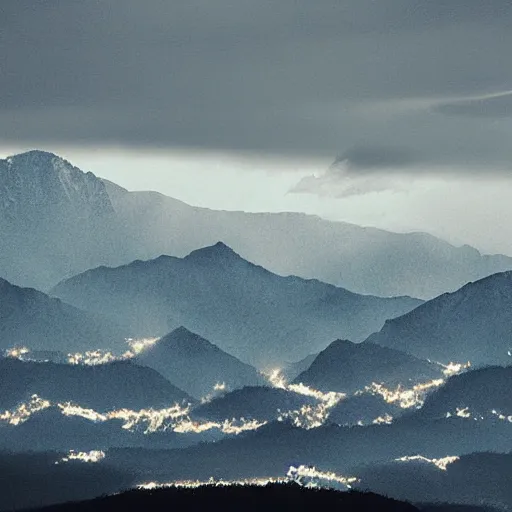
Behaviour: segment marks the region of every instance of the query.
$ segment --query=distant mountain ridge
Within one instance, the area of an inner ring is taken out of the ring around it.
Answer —
[[[31,349],[50,350],[62,351],[66,353],[70,351],[82,351],[98,348],[125,349],[124,339],[131,333],[98,314],[83,311],[34,289],[18,287],[0,278],[0,351],[18,346],[25,346]]]
[[[370,336],[367,341],[408,352],[421,358],[428,358],[445,363],[452,361],[461,362],[471,361],[472,365],[501,364],[512,364],[512,336],[512,270],[490,276],[475,282],[470,283],[453,293],[447,293],[429,301],[412,311],[400,317],[386,321],[381,331]]]
[[[512,268],[512,258],[501,256],[483,256],[475,249],[468,246],[456,247],[425,233],[398,234],[297,213],[252,213],[217,211],[195,207],[155,192],[130,192],[110,182],[82,172],[60,157],[43,151],[32,151],[0,160],[0,233],[5,243],[0,255],[0,275],[14,283],[46,290],[63,279],[101,265],[117,266],[138,259],[151,259],[163,254],[182,256],[197,248],[222,240],[244,257],[280,274],[314,278],[361,293],[383,296],[407,295],[428,298],[456,289],[469,281]]]
[[[324,348],[333,338],[346,337],[360,341],[381,327],[386,319],[399,315],[416,307],[422,301],[408,297],[384,298],[356,294],[316,280],[306,280],[296,277],[282,277],[245,260],[221,242],[194,252],[184,258],[164,256],[148,261],[138,261],[116,268],[99,267],[62,282],[52,290],[53,294],[77,307],[107,315],[113,321],[127,327],[134,336],[160,336],[181,325],[205,338],[213,340],[222,350],[260,368],[303,357]]]

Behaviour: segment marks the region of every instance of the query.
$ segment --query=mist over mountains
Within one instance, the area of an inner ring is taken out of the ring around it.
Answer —
[[[79,170],[57,155],[40,151],[31,151],[0,161],[0,231],[4,244],[0,257],[0,275],[14,284],[47,290],[63,279],[100,265],[117,266],[138,259],[152,259],[162,255],[184,256],[199,247],[212,245],[221,239],[243,257],[279,274],[315,278],[360,293],[384,296],[408,295],[413,297],[428,298],[456,289],[468,282],[512,267],[512,259],[504,256],[486,256],[467,246],[458,248],[425,233],[400,234],[338,222],[329,222],[313,216],[291,213],[270,214],[216,211],[194,207],[155,192],[131,192]]]
[[[301,358],[326,346],[332,339],[343,337],[361,341],[381,327],[386,319],[398,316],[416,307],[421,301],[407,297],[383,298],[360,295],[314,280],[306,280],[296,277],[281,277],[245,260],[220,241],[213,246],[194,251],[184,258],[164,256],[148,261],[138,261],[116,268],[99,267],[64,281],[52,289],[51,293],[76,307],[108,316],[111,321],[129,327],[133,336],[160,336],[181,325],[218,345],[222,349],[245,361],[260,367]]]
[[[349,510],[508,511],[512,506],[509,483],[512,446],[512,403],[510,398],[512,326],[512,258],[482,255],[468,246],[458,248],[423,233],[398,234],[291,213],[273,214],[213,211],[192,206],[154,192],[131,192],[80,170],[52,153],[33,151],[0,160],[0,431],[0,510],[22,509],[116,494],[110,497],[61,507],[86,510],[113,506],[161,508],[170,496],[185,507],[216,498],[226,510],[261,504],[273,511],[281,500],[337,507]],[[403,502],[349,490],[377,492]]]

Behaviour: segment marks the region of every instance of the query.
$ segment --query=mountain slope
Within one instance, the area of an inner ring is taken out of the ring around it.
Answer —
[[[121,361],[95,366],[26,362],[8,358],[0,359],[0,409],[10,409],[27,400],[35,394],[54,403],[72,402],[81,406],[101,412],[124,408],[136,410],[153,407],[158,408],[169,407],[177,402],[191,401],[190,397],[165,379],[153,369],[139,366],[129,361]]]
[[[331,339],[342,336],[361,340],[381,327],[385,319],[396,316],[417,306],[421,301],[405,297],[387,299],[360,295],[314,280],[306,280],[296,277],[281,277],[245,260],[224,244],[220,242],[213,246],[194,251],[183,259],[165,256],[149,261],[137,261],[125,266],[114,268],[101,267],[81,274],[61,283],[52,290],[53,294],[74,305],[91,311],[109,315],[112,320],[128,327],[135,336],[162,335],[179,326],[184,326],[207,339],[215,339],[219,347],[243,360],[260,367],[302,357],[324,347]]]
[[[233,391],[204,404],[200,405],[193,410],[194,417],[217,421],[234,418],[254,419],[261,421],[271,421],[277,419],[280,413],[299,410],[304,406],[319,404],[317,399],[281,389],[261,386],[262,387],[247,387]]]
[[[24,345],[33,349],[57,350],[65,352],[95,349],[99,347],[124,349],[124,338],[129,335],[129,331],[124,330],[100,315],[82,311],[55,298],[51,298],[43,293],[29,288],[22,288],[15,286],[0,278],[0,350]]]
[[[399,499],[417,502],[442,502],[497,507],[493,510],[510,510],[512,506],[512,488],[510,484],[510,476],[512,472],[512,454],[476,453],[464,456],[447,465],[444,471],[434,465],[422,460],[412,461],[397,461],[387,464],[364,468],[358,475],[360,479],[356,486],[359,489],[369,490]]]
[[[373,382],[385,384],[392,387],[401,384],[407,386],[414,383],[423,382],[442,377],[442,368],[426,361],[420,360],[408,354],[369,343],[356,344],[345,340],[337,340],[330,344],[325,350],[321,352],[307,370],[299,375],[294,381],[324,391],[335,391],[349,393],[364,389]]]
[[[300,213],[254,213],[219,211],[194,207],[154,192],[126,192],[118,187],[110,196],[116,212],[133,233],[133,239],[140,247],[134,258],[151,258],[161,254],[185,255],[194,249],[222,240],[248,260],[253,261],[278,274],[314,278],[361,293],[382,296],[408,295],[423,298],[431,298],[447,291],[455,290],[469,281],[512,268],[512,258],[500,255],[483,255],[471,246],[456,247],[427,233],[395,233],[369,227],[363,227],[348,223],[327,221],[319,217]]]
[[[446,363],[453,361],[462,362],[471,361],[473,365],[490,364],[509,364],[511,359],[508,353],[512,348],[512,272],[505,272],[490,276],[474,283],[470,283],[454,293],[447,293],[428,302],[401,317],[387,321],[382,330],[368,338],[370,342],[408,352],[422,358],[427,358]]]
[[[0,253],[0,275],[19,285],[47,289],[49,284],[61,278],[100,264],[107,258],[112,258],[120,250],[117,239],[115,223],[116,215],[103,182],[91,173],[84,173],[65,160],[51,153],[40,151],[30,151],[0,161],[0,233],[3,243]]]
[[[412,415],[418,419],[433,419],[446,417],[447,414],[456,415],[458,410],[463,417],[482,419],[496,419],[499,414],[512,418],[512,396],[510,392],[510,385],[512,381],[512,367],[490,367],[469,371],[452,377],[441,387],[428,396],[422,408]]]
[[[224,240],[245,258],[254,261],[279,274],[315,278],[362,293],[384,296],[405,295],[427,298],[458,288],[469,281],[512,268],[512,259],[504,256],[484,256],[470,246],[456,247],[425,233],[398,234],[296,213],[250,213],[217,211],[194,207],[155,192],[129,192],[112,183],[82,172],[60,157],[41,151],[32,151],[0,161],[0,235],[4,243],[0,256],[0,274],[14,283],[46,290],[62,279],[101,265],[117,266],[138,259],[151,259],[163,254],[183,256],[196,248]]]
[[[264,379],[255,368],[242,362],[201,337],[181,327],[163,337],[153,346],[139,354],[137,361],[156,370],[186,392],[199,399],[211,393],[216,384],[224,384],[228,390],[251,385],[264,384]]]

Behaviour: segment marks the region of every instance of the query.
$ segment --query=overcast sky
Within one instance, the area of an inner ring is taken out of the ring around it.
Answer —
[[[512,2],[506,0],[180,0],[0,0],[0,155],[36,147],[60,153],[77,165],[132,189],[155,189],[194,204],[226,209],[263,210],[294,210],[396,230],[424,229],[456,243],[470,243],[487,252],[512,252],[509,222],[512,217]]]

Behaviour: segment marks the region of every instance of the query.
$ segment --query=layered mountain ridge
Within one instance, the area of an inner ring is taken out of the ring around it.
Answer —
[[[304,357],[314,351],[323,349],[333,339],[346,336],[359,342],[381,327],[386,319],[399,315],[416,307],[421,301],[407,297],[383,298],[356,294],[316,280],[305,280],[294,276],[282,277],[245,260],[221,242],[194,252],[184,258],[164,256],[148,261],[138,261],[116,268],[102,267],[88,271],[62,282],[51,293],[77,307],[106,315],[113,321],[128,327],[133,336],[161,336],[178,327],[183,326],[209,340],[214,340],[220,348],[244,361],[261,368]]]
[[[138,259],[151,259],[163,254],[183,256],[198,248],[222,240],[245,258],[258,263],[278,274],[314,278],[361,293],[383,296],[404,295],[427,298],[458,288],[469,281],[512,268],[512,259],[504,256],[485,256],[469,246],[455,247],[430,235],[419,233],[398,234],[297,213],[252,213],[217,211],[190,206],[180,201],[155,192],[130,192],[89,172],[84,173],[56,155],[38,150],[0,160],[0,234],[6,242],[0,257],[0,275],[14,283],[46,290],[63,279],[100,265],[117,266]]]

